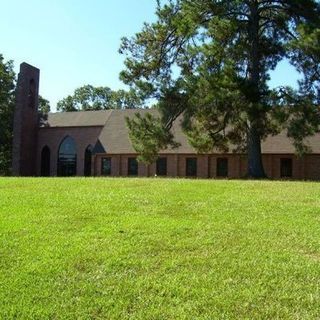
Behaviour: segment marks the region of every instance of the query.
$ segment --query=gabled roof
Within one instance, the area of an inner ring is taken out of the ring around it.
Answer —
[[[137,113],[143,114],[150,113],[154,115],[159,115],[158,111],[154,109],[128,109],[126,110],[109,110],[97,111],[73,112],[49,113],[48,118],[41,127],[49,128],[68,127],[83,127],[98,126],[102,127],[100,134],[97,138],[96,144],[94,149],[94,153],[120,154],[125,154],[136,153],[131,144],[126,123],[126,117],[131,118]],[[267,154],[291,154],[295,153],[292,143],[284,131],[276,136],[267,138],[262,144],[262,153]],[[176,149],[170,149],[164,150],[160,153],[169,153],[192,154],[196,152],[188,142],[188,140],[181,127],[181,117],[174,122],[172,130],[176,140],[181,145]],[[320,153],[320,133],[307,139],[307,141],[311,147],[313,153]]]
[[[269,136],[266,140],[262,142],[262,153],[274,154],[278,153],[279,154],[293,154],[295,153],[295,149],[292,142],[287,136],[286,132],[284,131],[279,134],[275,136]],[[309,137],[305,139],[306,144],[311,147],[312,151],[312,153],[319,153],[320,155],[320,134],[316,134],[313,136]]]
[[[117,154],[130,153],[136,153],[132,146],[128,133],[128,129],[126,123],[126,117],[131,118],[138,112],[142,114],[150,113],[155,116],[159,115],[158,111],[154,109],[145,109],[141,110],[113,110],[105,125],[100,134],[99,140],[105,150],[109,153]],[[172,129],[175,135],[175,140],[182,145],[177,149],[168,149],[163,151],[163,153],[194,153],[196,152],[187,141],[187,137],[182,131],[180,124],[181,119],[177,119]]]
[[[112,110],[100,110],[102,111],[69,112],[49,113],[46,119],[42,119],[41,123],[41,127],[77,127],[100,126],[104,126],[108,118],[111,114]]]

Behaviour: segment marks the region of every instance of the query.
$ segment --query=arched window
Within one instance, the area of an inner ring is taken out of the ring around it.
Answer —
[[[48,146],[44,146],[41,153],[41,176],[46,177],[50,176],[50,150]]]
[[[76,146],[75,141],[71,137],[67,136],[62,142],[59,148],[58,155],[58,173],[57,171],[58,176],[75,176],[77,172],[77,159]]]
[[[90,145],[86,148],[85,152],[84,163],[84,176],[91,176],[91,167],[92,151],[93,149],[91,145]]]

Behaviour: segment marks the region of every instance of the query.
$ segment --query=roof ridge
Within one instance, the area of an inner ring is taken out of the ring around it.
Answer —
[[[111,109],[107,110],[110,111],[107,116],[107,117],[103,126],[103,129],[105,127],[112,114],[114,110],[115,109]]]
[[[91,112],[107,112],[111,110],[112,109],[105,109],[103,110],[87,110],[71,111],[65,111],[49,112],[48,114],[52,115],[56,115],[67,114],[65,113],[70,114],[75,113],[75,114]]]

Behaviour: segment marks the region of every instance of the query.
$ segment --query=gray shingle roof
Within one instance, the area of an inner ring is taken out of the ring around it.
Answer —
[[[136,112],[144,114],[148,112],[158,116],[158,110],[152,109],[127,110],[112,110],[98,111],[72,112],[50,113],[46,121],[44,126],[53,128],[60,127],[76,127],[99,126],[103,127],[99,137],[97,137],[97,143],[95,149],[95,153],[103,153],[103,151],[110,154],[126,154],[135,153],[129,138],[127,125],[125,119],[127,117],[132,118]],[[269,138],[262,142],[262,152],[265,154],[291,154],[295,152],[293,145],[284,132],[280,134]],[[180,148],[164,150],[160,153],[179,153],[181,154],[196,153],[189,143],[186,136],[182,131],[180,124],[182,118],[178,118],[175,122],[172,129],[175,136],[175,140],[180,143]],[[307,140],[311,147],[313,153],[320,153],[320,133]]]
[[[112,111],[110,110],[103,110],[99,111],[74,112],[49,113],[46,119],[41,123],[41,127],[74,127],[97,126],[104,126],[106,122]]]
[[[157,110],[144,109],[146,110],[114,110],[111,114],[106,123],[99,137],[99,140],[103,146],[107,153],[119,154],[128,153],[136,153],[132,146],[128,133],[128,130],[125,119],[126,117],[130,118],[134,117],[134,114],[138,112],[143,114],[147,113],[151,113],[155,116],[159,114]],[[180,119],[176,121],[172,131],[175,133],[175,140],[182,145],[177,149],[168,149],[163,151],[163,153],[195,153],[195,150],[187,143],[187,137],[183,133],[179,124]]]

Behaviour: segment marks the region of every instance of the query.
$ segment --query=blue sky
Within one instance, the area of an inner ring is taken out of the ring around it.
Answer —
[[[91,84],[95,86],[107,86],[114,90],[125,87],[119,79],[119,73],[123,68],[124,57],[118,53],[121,37],[130,36],[141,30],[144,22],[152,22],[155,18],[154,13],[156,5],[156,0],[94,0],[88,1],[77,0],[0,0],[1,17],[0,22],[0,51],[4,56],[6,60],[10,59],[14,60],[16,73],[21,62],[27,62],[41,69],[40,94],[49,100],[54,111],[56,102],[68,95],[73,93],[74,89],[85,84]],[[297,74],[284,61],[272,75],[271,86],[286,85],[292,85],[296,84]]]

